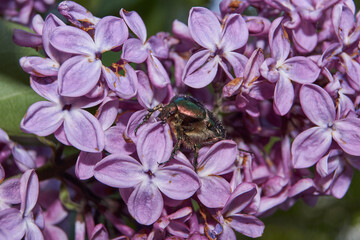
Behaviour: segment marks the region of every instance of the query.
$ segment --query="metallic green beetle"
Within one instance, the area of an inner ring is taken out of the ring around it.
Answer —
[[[205,108],[203,104],[193,97],[185,95],[177,95],[172,98],[170,102],[165,106],[161,104],[152,109],[148,109],[149,113],[145,117],[143,121],[138,125],[135,131],[143,124],[147,122],[151,116],[155,111],[159,110],[160,112],[157,118],[161,121],[169,124],[172,132],[176,139],[176,143],[172,152],[171,158],[181,147],[190,150],[195,151],[194,164],[196,166],[196,161],[198,154],[198,152],[201,147],[215,143],[226,138],[225,130],[221,123],[217,120],[209,110]]]

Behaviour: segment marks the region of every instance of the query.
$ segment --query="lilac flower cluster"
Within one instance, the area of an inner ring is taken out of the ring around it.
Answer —
[[[4,131],[0,133],[0,178],[6,180],[0,184],[0,238],[8,239],[60,239],[66,239],[66,233],[55,224],[66,218],[68,210],[76,211],[75,235],[77,239],[110,239],[225,239],[236,239],[236,232],[255,238],[263,235],[264,225],[259,218],[273,213],[278,209],[289,209],[299,198],[314,206],[319,196],[330,195],[340,199],[345,195],[351,182],[354,168],[360,170],[360,121],[359,117],[360,63],[358,52],[360,45],[360,20],[352,0],[291,0],[222,0],[219,14],[202,7],[195,7],[190,10],[187,24],[174,20],[172,34],[161,32],[148,38],[145,24],[137,12],[121,9],[118,16],[95,17],[86,9],[73,1],[62,1],[57,8],[68,21],[68,25],[51,13],[43,20],[37,14],[32,21],[36,34],[24,34],[20,31],[13,32],[16,44],[40,49],[46,57],[28,56],[20,59],[20,65],[30,76],[30,85],[44,100],[31,105],[21,122],[21,130],[42,137],[53,135],[60,143],[56,146],[35,150],[26,149],[11,141]],[[197,153],[183,147],[173,152],[178,140],[173,129],[154,115],[146,122],[142,121],[148,112],[160,104],[166,105],[175,96],[181,94],[192,95],[206,106],[223,123],[227,138],[204,146]],[[81,151],[73,161],[62,153],[64,145],[74,147]],[[117,52],[119,58],[108,67],[102,60],[105,52]],[[255,11],[257,16],[247,16],[246,11]],[[14,162],[19,170],[11,168]],[[12,155],[13,161],[5,160]]]
[[[4,17],[4,19],[24,25],[31,25],[35,23],[31,21],[36,13],[43,13],[47,11],[55,2],[55,0],[2,0],[0,3],[0,16]]]

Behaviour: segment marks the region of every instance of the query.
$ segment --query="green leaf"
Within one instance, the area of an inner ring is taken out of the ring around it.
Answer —
[[[0,122],[0,127],[10,135],[24,135],[20,129],[19,125],[22,118],[26,112],[29,106],[35,102],[43,100],[43,98],[38,95],[32,90],[30,86],[22,83],[0,73],[0,109],[1,113]]]
[[[68,188],[63,184],[61,184],[60,188],[60,192],[59,197],[62,204],[69,210],[79,211],[80,209],[80,205],[72,201],[70,195]]]
[[[2,47],[0,49],[0,65],[1,73],[5,75],[10,76],[17,81],[20,81],[24,83],[28,83],[29,75],[23,71],[19,64],[19,59],[23,56],[40,56],[40,54],[34,49],[26,47],[21,47],[15,44],[12,39],[13,29],[20,29],[31,32],[31,30],[23,26],[0,19],[0,43]]]

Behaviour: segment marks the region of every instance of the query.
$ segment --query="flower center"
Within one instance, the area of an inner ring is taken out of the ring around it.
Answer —
[[[216,55],[221,56],[222,56],[224,52],[222,48],[218,48],[217,46],[217,48],[213,54],[210,56],[215,57]]]
[[[63,111],[68,110],[72,109],[71,108],[71,104],[66,104],[68,105],[64,105],[62,109]]]
[[[150,179],[156,176],[150,171],[152,170],[147,170],[149,171],[145,172],[149,177]]]

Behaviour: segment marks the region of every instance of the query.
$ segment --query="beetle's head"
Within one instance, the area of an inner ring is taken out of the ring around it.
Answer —
[[[172,116],[177,113],[177,110],[178,112],[176,105],[174,103],[170,103],[164,107],[163,108],[160,112],[160,114],[158,116],[159,120],[163,121],[164,122],[171,116]]]

